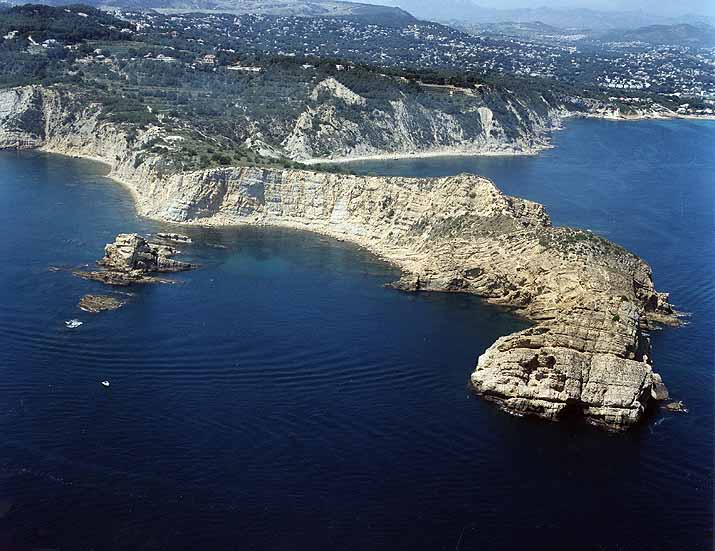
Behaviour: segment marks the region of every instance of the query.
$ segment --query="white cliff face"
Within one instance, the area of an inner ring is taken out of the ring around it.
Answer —
[[[319,101],[324,94],[328,96],[340,99],[347,105],[353,105],[364,106],[368,102],[365,98],[357,94],[332,77],[320,82],[313,90],[310,97],[312,101]]]
[[[43,125],[40,120],[36,122],[34,132],[26,132],[26,126],[34,122],[29,119],[37,114],[35,103],[38,99],[31,89],[21,88],[0,92],[0,127],[2,131],[0,135],[0,148],[9,148],[18,149],[38,147],[43,141]]]
[[[410,291],[445,291],[474,293],[493,303],[510,306],[535,323],[529,329],[501,338],[480,357],[471,379],[472,387],[511,413],[556,419],[573,411],[591,423],[613,429],[624,429],[640,420],[660,381],[644,358],[650,347],[645,330],[653,321],[672,322],[676,319],[664,295],[655,292],[648,264],[622,249],[585,231],[553,227],[541,204],[503,195],[492,182],[472,174],[436,179],[368,177],[250,167],[163,174],[160,156],[142,156],[120,128],[101,122],[92,106],[84,106],[73,115],[67,99],[52,91],[25,90],[21,92],[0,92],[0,105],[8,105],[0,122],[0,143],[12,148],[29,142],[55,152],[98,157],[112,166],[112,175],[131,188],[140,214],[172,222],[203,224],[270,224],[313,231],[355,242],[402,268],[403,277],[395,286]],[[480,125],[490,126],[491,135],[499,131],[488,111],[480,111]],[[150,129],[135,138],[139,145],[160,130]],[[22,120],[39,122],[37,126],[15,124]],[[32,99],[34,94],[44,94],[43,100]]]
[[[420,94],[404,94],[385,103],[372,103],[333,78],[329,78],[319,83],[310,95],[310,102],[304,112],[297,117],[292,130],[281,144],[288,158],[303,161],[324,158],[350,158],[377,155],[407,153],[531,153],[548,146],[548,132],[558,127],[560,119],[557,108],[545,102],[532,106],[517,101],[516,97],[487,96],[483,97],[473,91],[448,88],[441,92],[449,100],[444,103],[422,102]],[[461,100],[460,108],[455,110],[452,96],[456,93]],[[498,117],[490,104],[503,107]]]
[[[481,122],[481,123],[485,136],[490,136],[493,128],[494,120],[493,114],[492,110],[486,107],[480,107],[477,109]]]

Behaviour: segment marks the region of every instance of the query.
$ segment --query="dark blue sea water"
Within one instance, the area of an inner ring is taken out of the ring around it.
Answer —
[[[648,423],[624,435],[610,435],[576,424],[556,424],[509,417],[468,392],[467,381],[478,355],[499,336],[524,326],[506,313],[467,296],[399,293],[382,286],[398,276],[394,269],[355,247],[311,234],[279,230],[174,228],[138,218],[126,191],[103,176],[103,168],[90,162],[34,153],[0,153],[0,549],[123,550],[231,549],[460,550],[522,549],[710,550],[713,542],[713,436],[715,272],[715,124],[690,122],[618,123],[575,121],[555,137],[556,148],[533,158],[436,159],[356,164],[356,170],[420,176],[473,171],[492,177],[505,191],[545,203],[556,222],[589,228],[632,249],[652,264],[659,289],[671,291],[674,305],[693,314],[687,327],[660,331],[654,338],[655,363],[675,398],[686,401],[689,415],[655,414]],[[47,267],[91,264],[117,232],[150,232],[168,228],[190,234],[196,243],[182,248],[202,269],[175,276],[179,284],[133,288],[124,309],[97,315],[83,314],[76,305],[82,294],[103,291],[102,286]],[[63,323],[74,317],[85,323],[72,331]]]

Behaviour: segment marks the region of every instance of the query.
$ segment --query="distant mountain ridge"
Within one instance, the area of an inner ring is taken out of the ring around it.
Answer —
[[[177,12],[207,12],[214,11],[222,13],[241,14],[247,13],[273,15],[317,17],[336,17],[355,18],[381,24],[392,24],[403,25],[415,20],[411,14],[398,7],[373,4],[330,0],[155,0],[83,0],[83,4],[98,8],[113,8],[139,10],[150,9],[168,13]],[[40,0],[28,2],[55,6],[77,4],[77,0]],[[7,4],[20,5],[28,3],[24,0],[12,0]]]
[[[715,24],[715,18],[701,15],[689,14],[676,17],[659,16],[647,11],[609,11],[584,8],[566,8],[542,6],[531,8],[519,8],[505,9],[487,8],[479,5],[479,0],[442,0],[438,2],[431,0],[365,0],[371,3],[401,7],[419,18],[443,22],[456,21],[462,23],[531,23],[538,22],[563,29],[586,29],[602,32],[619,29],[631,29],[660,24],[667,25],[684,23],[693,24],[702,23]]]
[[[682,23],[669,25],[661,24],[628,29],[624,28],[605,31],[584,30],[561,28],[536,21],[532,22],[468,23],[451,23],[454,27],[476,36],[494,37],[498,39],[514,38],[537,42],[553,43],[558,42],[590,44],[603,43],[619,44],[632,43],[639,43],[651,46],[682,46],[696,48],[715,48],[715,27],[706,23],[698,23],[694,24]]]
[[[715,27],[705,24],[678,24],[676,25],[653,25],[626,31],[611,31],[600,38],[604,41],[631,42],[641,42],[656,45],[672,45],[691,46],[705,48],[715,47]]]

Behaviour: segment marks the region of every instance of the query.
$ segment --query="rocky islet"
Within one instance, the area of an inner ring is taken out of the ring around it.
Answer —
[[[160,273],[170,273],[184,271],[194,268],[192,264],[176,260],[172,258],[178,251],[172,247],[159,244],[150,243],[143,237],[137,234],[119,234],[114,242],[105,246],[105,256],[96,263],[105,270],[95,271],[78,271],[74,272],[78,277],[98,281],[107,285],[124,286],[141,283],[172,282],[154,275]]]

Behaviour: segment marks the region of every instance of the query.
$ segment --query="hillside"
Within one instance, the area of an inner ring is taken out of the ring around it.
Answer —
[[[0,11],[0,87],[37,84],[66,90],[81,103],[99,105],[104,119],[136,128],[157,127],[166,134],[144,145],[150,151],[164,151],[165,170],[198,169],[237,163],[288,166],[300,162],[381,155],[531,153],[548,146],[551,131],[559,127],[564,116],[580,115],[618,117],[660,116],[668,110],[650,98],[636,98],[638,103],[617,103],[600,94],[548,81],[443,69],[407,70],[363,64],[348,60],[256,52],[256,40],[246,40],[254,20],[227,16],[162,16],[125,12],[122,19],[86,6],[52,7],[29,5]],[[388,37],[394,30],[379,26],[376,32]],[[273,28],[285,19],[273,21]]]
[[[144,146],[149,151],[163,151],[167,171],[230,164],[272,164],[325,158],[420,152],[529,152],[547,145],[549,130],[558,125],[562,101],[547,88],[530,89],[510,80],[508,86],[467,76],[452,81],[433,74],[412,74],[338,61],[242,54],[207,43],[213,33],[201,31],[206,38],[176,35],[168,40],[166,27],[136,29],[132,24],[86,7],[52,8],[27,5],[0,13],[0,36],[10,37],[0,42],[0,86],[42,84],[67,90],[76,101],[99,106],[104,120],[139,128],[151,126],[166,130]]]

